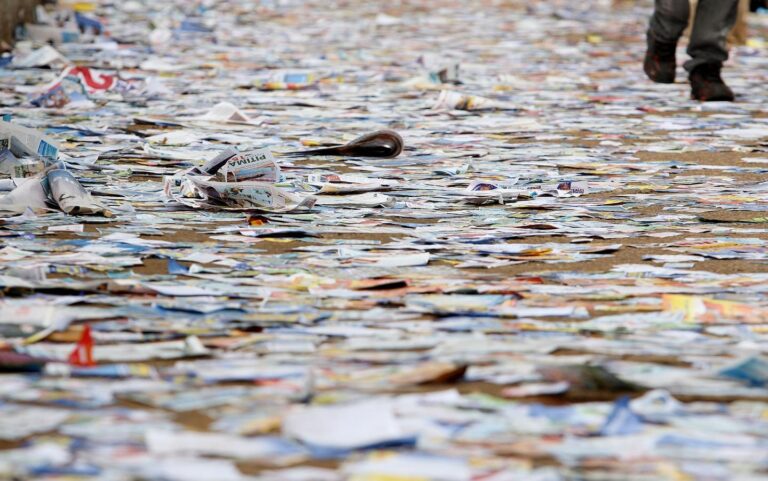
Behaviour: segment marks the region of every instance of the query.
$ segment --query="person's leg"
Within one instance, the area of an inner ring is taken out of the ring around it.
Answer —
[[[738,45],[746,45],[748,35],[747,26],[747,18],[749,14],[749,0],[738,0],[737,15],[735,24],[727,39],[727,43],[729,46]]]
[[[722,63],[728,58],[726,39],[736,20],[739,0],[699,0],[694,23],[687,51],[692,58],[683,65],[689,73],[692,97],[702,101],[734,101],[734,94],[722,79],[721,74]]]
[[[676,44],[689,22],[690,10],[689,0],[655,0],[655,9],[650,21],[649,28],[647,34],[649,41],[653,41],[664,44]]]
[[[655,82],[662,83],[674,83],[676,65],[675,52],[678,40],[687,26],[689,19],[690,9],[688,0],[655,0],[655,9],[650,21],[647,33],[647,49],[644,64],[644,70],[648,77]]]
[[[728,33],[733,27],[737,17],[738,7],[738,0],[699,0],[693,27],[687,51],[692,58],[684,64],[685,69],[690,72],[698,66],[705,64],[721,65],[728,57],[726,41]]]

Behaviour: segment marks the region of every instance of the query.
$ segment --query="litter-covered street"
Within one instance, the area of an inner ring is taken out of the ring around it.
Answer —
[[[0,61],[0,479],[96,481],[753,481],[768,479],[768,27],[768,11],[748,14],[746,40],[732,47],[721,74],[736,94],[735,102],[697,102],[680,65],[675,84],[652,83],[642,71],[651,1],[404,0],[400,1],[238,0],[66,0],[40,8]],[[676,51],[679,65],[686,59],[684,39]]]

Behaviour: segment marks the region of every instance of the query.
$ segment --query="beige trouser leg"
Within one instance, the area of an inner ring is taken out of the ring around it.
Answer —
[[[734,45],[745,45],[748,37],[747,26],[747,17],[749,13],[749,0],[740,0],[737,19],[735,25],[728,38],[729,44]]]

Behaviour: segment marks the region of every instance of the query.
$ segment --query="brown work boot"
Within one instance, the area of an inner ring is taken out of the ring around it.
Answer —
[[[676,43],[662,43],[648,36],[647,49],[644,62],[644,70],[649,79],[657,83],[674,83],[676,66]]]
[[[721,77],[721,66],[718,64],[704,64],[697,67],[691,71],[689,76],[691,87],[691,94],[692,98],[700,101],[734,101],[734,94],[730,88],[725,84]]]

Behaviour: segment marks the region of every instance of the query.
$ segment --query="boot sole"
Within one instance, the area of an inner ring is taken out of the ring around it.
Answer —
[[[673,78],[654,78],[649,75],[647,75],[649,79],[655,83],[664,84],[671,84],[675,83],[675,79]]]
[[[733,97],[723,97],[717,98],[719,97],[709,98],[697,98],[695,95],[691,94],[691,99],[694,100],[702,102],[721,101],[733,102],[736,99]]]

